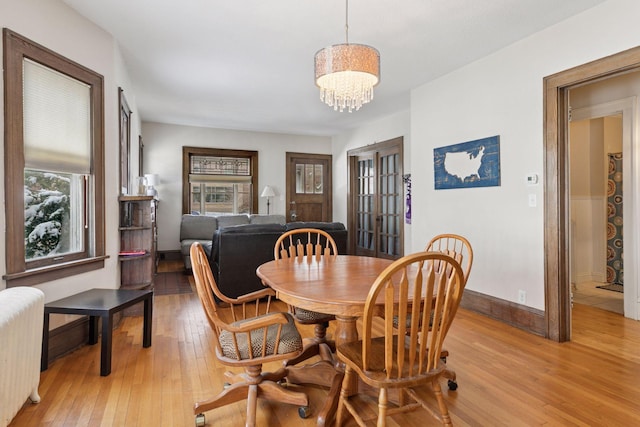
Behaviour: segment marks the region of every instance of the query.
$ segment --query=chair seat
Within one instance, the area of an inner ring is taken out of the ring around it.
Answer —
[[[295,311],[294,316],[297,321],[302,324],[312,324],[328,322],[335,319],[335,316],[333,315],[311,311],[297,307],[295,307]]]
[[[387,378],[386,372],[384,371],[385,337],[380,337],[371,339],[369,370],[363,369],[362,341],[351,342],[338,347],[337,352],[339,359],[356,371],[362,380],[370,386],[378,388],[403,388],[410,387],[422,384],[432,378],[436,378],[444,372],[446,366],[443,361],[438,361],[435,369],[429,370],[423,369],[424,374],[417,374],[418,370],[418,366],[409,364],[409,352],[407,348],[404,357],[405,362],[402,369],[401,378],[396,380]],[[397,349],[394,348],[393,356],[394,362],[392,370],[393,376],[397,376],[398,366],[396,362],[397,354]],[[414,373],[410,375],[409,369],[413,367]]]
[[[393,319],[393,328],[398,329],[400,325],[400,321],[398,317],[399,316],[394,316]],[[407,328],[411,328],[412,323],[411,322],[411,315],[407,315],[406,318],[405,327]],[[429,325],[431,328],[432,324],[433,318],[433,313],[431,313]],[[418,327],[422,326],[422,322],[420,320],[418,323]]]
[[[287,317],[288,323],[283,325],[278,346],[277,354],[284,354],[301,351],[303,347],[301,336],[296,327],[292,316],[288,313],[282,313]],[[236,360],[238,360],[233,340],[233,335],[230,331],[221,331],[219,340],[224,357]],[[262,357],[264,333],[264,329],[258,329],[251,332],[251,347],[253,351],[252,358]],[[278,328],[278,324],[272,324],[267,329],[266,352],[265,356],[273,355],[276,347],[276,343]],[[248,337],[246,333],[241,334],[236,334],[236,338],[241,360],[249,359],[249,354]],[[234,322],[229,325],[236,328],[249,320],[253,321],[268,314],[254,318]]]

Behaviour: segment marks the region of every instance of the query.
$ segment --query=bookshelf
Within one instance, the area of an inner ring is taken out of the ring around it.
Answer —
[[[121,271],[121,289],[152,289],[156,268],[156,247],[157,237],[156,220],[157,200],[152,196],[119,196],[119,220],[120,246],[119,259]]]

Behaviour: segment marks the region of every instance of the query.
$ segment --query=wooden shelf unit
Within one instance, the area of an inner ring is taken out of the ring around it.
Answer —
[[[121,274],[121,289],[152,289],[154,277],[156,272],[156,249],[157,239],[156,218],[157,200],[152,196],[119,196],[119,211],[120,252],[139,251],[145,251],[139,255],[119,255]]]

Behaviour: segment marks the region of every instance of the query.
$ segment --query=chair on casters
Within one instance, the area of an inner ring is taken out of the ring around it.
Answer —
[[[301,355],[283,362],[288,369],[287,381],[296,384],[312,384],[330,389],[325,403],[330,402],[338,402],[333,397],[338,395],[343,376],[342,372],[336,370],[334,357],[335,347],[335,341],[326,339],[326,330],[330,321],[336,318],[332,315],[306,310],[289,305],[289,310],[299,324],[314,325],[314,337],[310,339],[305,339],[304,349]],[[302,261],[305,256],[328,260],[337,256],[337,246],[333,238],[326,231],[312,228],[301,228],[285,232],[276,242],[274,249],[274,259],[278,262],[289,262]],[[319,355],[321,360],[316,363],[296,366],[313,357]],[[327,421],[318,417],[318,425],[323,425]],[[321,413],[328,412],[325,407]]]
[[[308,413],[308,399],[306,394],[286,389],[277,383],[287,376],[287,368],[282,368],[272,373],[262,372],[263,363],[284,360],[298,356],[302,351],[302,340],[290,313],[268,313],[270,299],[274,294],[272,290],[267,288],[234,299],[228,298],[219,291],[212,274],[205,252],[200,243],[195,242],[190,249],[191,260],[198,295],[214,335],[215,355],[222,364],[233,367],[243,367],[245,372],[241,374],[226,372],[225,377],[229,385],[216,396],[208,400],[195,403],[194,408],[196,426],[203,426],[206,420],[203,413],[247,398],[246,426],[256,426],[256,409],[258,397],[299,406],[300,417],[306,417]],[[213,294],[231,305],[233,321],[229,323],[223,319],[217,309]],[[247,317],[247,307],[251,300],[255,301],[256,309],[254,317]],[[259,316],[259,301],[266,298],[267,312]],[[242,319],[237,320],[236,306],[241,306]]]
[[[333,237],[323,230],[308,228],[289,230],[279,237],[275,244],[274,251],[274,260],[287,260],[300,259],[306,256],[312,256],[318,258],[328,258],[337,256],[337,247]],[[321,355],[323,359],[333,359],[332,354],[335,350],[335,342],[326,338],[326,330],[330,321],[336,319],[333,315],[316,312],[290,306],[290,312],[298,323],[306,325],[315,325],[314,332],[314,337],[305,344],[303,352],[299,357],[286,361],[287,365],[294,365],[317,355]]]
[[[357,376],[369,386],[379,390],[378,402],[377,427],[386,426],[386,417],[398,413],[423,408],[447,427],[452,425],[439,381],[447,368],[440,356],[444,339],[456,313],[462,294],[464,277],[460,264],[447,254],[434,252],[421,252],[397,259],[380,274],[373,284],[365,304],[361,340],[344,344],[337,348],[337,356],[345,365],[345,375],[342,386],[336,420],[337,427],[342,425],[347,411],[354,417],[359,425],[365,425],[367,411],[353,404],[352,400],[357,396],[351,388],[353,384],[357,384]],[[430,384],[436,400],[439,414],[428,406],[412,388]],[[384,336],[373,337],[373,319],[380,314],[381,309],[384,313]],[[411,325],[420,325],[409,328],[404,321],[394,326],[394,318],[408,318]],[[397,389],[397,402],[389,401],[389,389]],[[439,270],[435,267],[436,263],[443,267]],[[414,304],[417,299],[423,302]]]
[[[460,235],[452,234],[441,234],[433,237],[424,250],[428,252],[434,251],[441,252],[451,256],[459,263],[463,271],[463,290],[466,285],[473,262],[473,250],[468,240]],[[448,388],[453,391],[457,389],[458,385],[456,379],[456,373],[451,369],[447,368],[443,376],[448,379]],[[441,356],[445,362],[449,354],[447,350],[443,349]]]

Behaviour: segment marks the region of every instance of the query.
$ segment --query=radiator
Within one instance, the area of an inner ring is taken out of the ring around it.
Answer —
[[[24,404],[28,398],[34,403],[39,402],[38,387],[40,379],[40,362],[43,330],[44,300],[44,293],[38,289],[29,287],[14,287],[0,291],[0,427],[6,427]]]

